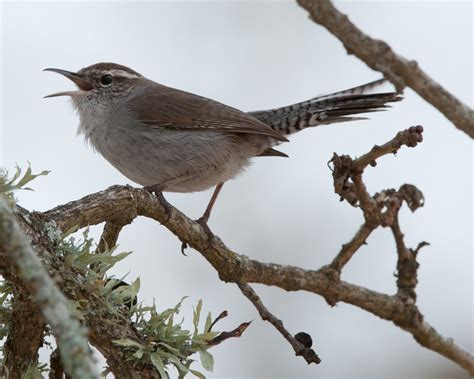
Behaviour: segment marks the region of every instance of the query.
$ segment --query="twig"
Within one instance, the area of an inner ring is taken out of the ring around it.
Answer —
[[[416,302],[416,294],[415,289],[418,282],[417,277],[417,272],[419,265],[416,259],[418,251],[421,245],[415,250],[408,249],[405,244],[404,237],[399,225],[398,218],[397,216],[391,226],[391,228],[396,244],[398,256],[397,269],[397,279],[398,295],[409,301]]]
[[[379,221],[373,213],[376,212],[377,204],[368,193],[362,180],[361,175],[366,167],[370,165],[375,167],[377,159],[385,155],[396,153],[403,146],[414,147],[419,143],[423,141],[423,126],[413,126],[400,132],[388,142],[380,146],[375,146],[367,153],[356,159],[353,159],[346,155],[339,156],[334,152],[333,157],[329,162],[332,166],[335,192],[355,207],[359,202],[364,211],[366,219],[377,226]]]
[[[354,160],[346,155],[338,156],[335,152],[330,162],[333,164],[333,173],[335,192],[354,206],[359,204],[364,213],[365,222],[360,228],[351,241],[343,246],[341,250],[330,265],[335,271],[340,272],[345,264],[350,260],[353,255],[365,242],[368,237],[375,228],[382,224],[387,227],[389,217],[394,217],[394,213],[388,211],[384,214],[380,213],[384,204],[388,209],[391,202],[383,203],[387,199],[380,195],[372,197],[368,192],[362,178],[362,174],[365,168],[370,165],[375,167],[377,159],[388,154],[394,154],[403,146],[414,147],[419,143],[423,141],[423,126],[417,125],[400,132],[392,139],[386,143],[380,146],[374,146],[369,152]],[[392,210],[398,211],[402,202],[398,201],[398,207]]]
[[[103,232],[100,239],[97,250],[100,252],[104,251],[107,249],[111,250],[115,247],[120,233],[124,227],[132,222],[137,215],[132,212],[127,212],[129,213],[119,214],[114,218],[106,221],[104,227]]]
[[[410,87],[442,113],[459,129],[463,131],[472,138],[474,138],[474,111],[458,99],[430,77],[421,69],[416,61],[410,61],[395,53],[387,43],[381,40],[371,38],[350,21],[348,17],[337,10],[330,0],[297,0],[298,4],[307,10],[314,21],[323,26],[341,41],[349,54],[354,54],[371,68],[383,73],[396,87],[400,91],[406,86]]]
[[[231,331],[225,331],[220,333],[210,341],[209,340],[208,345],[213,346],[215,346],[225,341],[230,338],[233,338],[240,337],[248,327],[251,323],[251,321],[249,322],[245,322],[241,324],[236,328]]]
[[[365,244],[368,237],[372,232],[376,228],[369,223],[365,222],[360,228],[350,242],[342,246],[342,248],[338,254],[334,259],[330,265],[330,267],[340,273],[345,264],[351,259],[353,255],[361,246]]]
[[[402,146],[415,147],[423,141],[423,134],[424,128],[420,125],[416,125],[397,133],[395,137],[386,143],[380,146],[374,146],[369,152],[354,160],[351,168],[352,172],[357,173],[362,172],[368,165],[375,166],[376,160],[385,155],[392,154],[396,154]]]
[[[73,378],[90,379],[98,377],[93,359],[90,353],[84,330],[71,312],[71,308],[67,299],[56,286],[47,273],[29,243],[26,237],[16,221],[12,211],[8,206],[4,198],[0,195],[0,234],[2,238],[0,242],[0,250],[10,262],[11,267],[15,267],[18,274],[30,289],[34,299],[45,319],[49,324],[60,348],[61,356],[65,369]]]
[[[297,356],[302,356],[308,364],[314,363],[318,364],[322,361],[320,359],[313,349],[306,347],[297,339],[285,329],[283,322],[274,316],[264,305],[259,297],[249,284],[243,281],[239,281],[237,284],[243,294],[251,301],[258,311],[263,321],[267,321],[273,325],[291,345]]]
[[[124,225],[113,221],[107,221],[104,227],[97,250],[101,253],[107,249],[111,249],[115,247],[120,233]]]

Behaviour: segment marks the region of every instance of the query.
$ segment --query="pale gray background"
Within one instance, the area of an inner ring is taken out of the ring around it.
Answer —
[[[76,137],[77,116],[64,98],[42,100],[47,93],[74,88],[65,78],[40,71],[47,66],[74,70],[102,60],[122,63],[159,82],[213,98],[246,111],[289,104],[319,94],[354,86],[381,77],[355,58],[347,55],[339,40],[307,19],[307,14],[293,2],[210,2],[4,3],[2,17],[2,121],[1,166],[12,168],[17,163],[24,167],[29,159],[35,170],[50,169],[52,174],[33,183],[36,192],[19,194],[21,206],[43,210],[117,184],[131,183]],[[342,244],[350,238],[363,220],[360,211],[338,201],[326,163],[334,152],[359,155],[376,143],[384,143],[400,129],[416,124],[425,125],[425,142],[415,149],[404,149],[395,157],[382,158],[376,169],[369,168],[365,176],[371,192],[412,182],[424,191],[427,205],[412,215],[404,206],[400,222],[410,247],[425,239],[431,243],[419,255],[419,307],[436,329],[472,351],[472,141],[409,89],[405,100],[388,112],[372,115],[372,120],[305,130],[281,148],[291,159],[259,159],[245,174],[225,186],[209,225],[232,249],[256,259],[316,269],[331,260]],[[184,295],[190,296],[182,310],[190,323],[192,307],[202,297],[205,309],[216,315],[225,308],[231,315],[218,325],[229,330],[244,320],[255,320],[244,336],[212,349],[217,362],[211,377],[280,378],[452,378],[468,376],[449,361],[417,345],[409,334],[352,306],[341,304],[332,309],[318,296],[306,293],[288,293],[276,288],[254,286],[269,308],[281,317],[290,332],[307,331],[314,337],[316,349],[324,361],[318,366],[308,366],[269,324],[262,322],[251,304],[241,295],[235,285],[220,282],[214,270],[196,253],[188,249],[188,258],[179,254],[180,242],[156,222],[139,218],[122,232],[119,249],[135,252],[113,271],[120,276],[130,271],[129,278],[142,277],[140,298],[150,303],[154,297],[160,309],[173,305]],[[367,33],[385,40],[404,56],[418,60],[425,71],[472,107],[472,4],[449,2],[337,2],[338,7]],[[380,291],[394,293],[396,253],[389,230],[378,230],[344,270],[343,279]],[[199,217],[211,193],[167,194],[169,201],[190,216]]]

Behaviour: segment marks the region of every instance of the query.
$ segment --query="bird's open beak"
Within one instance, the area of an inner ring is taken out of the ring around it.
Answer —
[[[68,71],[60,69],[54,68],[47,68],[42,71],[49,71],[61,74],[62,75],[69,79],[73,82],[78,86],[79,90],[75,91],[67,91],[54,93],[43,97],[46,98],[61,96],[75,96],[84,94],[93,89],[93,86],[87,81],[81,78],[78,74]]]

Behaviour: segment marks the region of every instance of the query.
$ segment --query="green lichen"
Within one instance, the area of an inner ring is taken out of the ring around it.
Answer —
[[[3,168],[0,168],[0,194],[3,194],[6,198],[9,205],[11,207],[17,202],[13,195],[14,191],[23,190],[33,190],[29,187],[26,187],[27,184],[39,176],[47,175],[50,171],[45,170],[36,175],[32,173],[31,165],[28,163],[28,167],[24,173],[21,168],[17,165],[14,172],[13,177],[10,178],[9,171]]]

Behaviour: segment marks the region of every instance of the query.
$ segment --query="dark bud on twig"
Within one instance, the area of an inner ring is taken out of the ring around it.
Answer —
[[[293,337],[298,341],[306,348],[311,348],[313,343],[312,339],[310,335],[304,332],[299,332]]]

